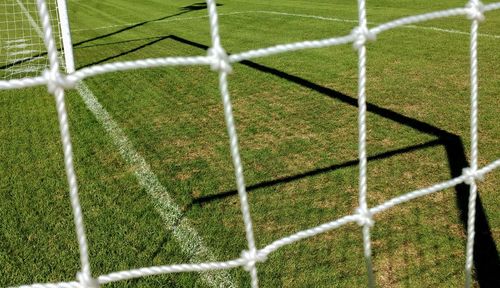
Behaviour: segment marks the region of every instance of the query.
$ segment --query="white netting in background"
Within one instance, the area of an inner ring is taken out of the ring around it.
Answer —
[[[477,39],[479,22],[483,20],[485,12],[500,8],[500,2],[486,5],[476,0],[470,0],[465,7],[446,10],[402,18],[368,29],[367,24],[365,0],[358,0],[359,24],[350,35],[340,37],[279,45],[235,54],[228,56],[221,45],[218,27],[218,17],[214,0],[207,0],[212,44],[207,56],[189,57],[171,57],[112,63],[88,67],[69,74],[61,74],[56,46],[51,27],[45,0],[37,0],[40,18],[42,19],[43,35],[50,62],[50,68],[38,77],[0,81],[0,89],[11,89],[42,85],[47,85],[48,89],[55,97],[61,132],[66,170],[70,191],[70,195],[80,252],[81,271],[77,275],[78,281],[71,282],[27,285],[21,287],[98,287],[99,285],[132,278],[169,273],[229,269],[241,266],[250,273],[252,287],[258,287],[256,262],[264,262],[269,254],[286,245],[339,227],[352,222],[358,223],[362,227],[364,252],[370,288],[375,285],[372,267],[371,254],[370,229],[374,225],[373,216],[402,203],[464,183],[470,185],[470,193],[468,209],[467,241],[465,270],[466,274],[466,287],[470,287],[473,255],[475,207],[477,189],[475,181],[500,166],[500,158],[482,168],[478,167],[478,124]],[[87,244],[72,157],[72,148],[64,99],[64,89],[74,88],[83,79],[100,74],[133,69],[176,65],[208,65],[219,74],[219,85],[230,142],[230,149],[235,171],[236,180],[248,245],[239,258],[228,261],[148,267],[124,271],[93,277],[90,269]],[[232,63],[258,57],[262,57],[290,51],[339,45],[352,42],[358,54],[358,73],[359,191],[359,206],[355,213],[277,240],[262,248],[258,249],[255,244],[251,219],[232,111],[227,78],[232,69]],[[453,179],[407,193],[374,207],[367,207],[366,137],[366,41],[375,40],[377,34],[401,26],[441,18],[465,15],[471,20],[470,45],[470,75],[471,95],[470,124],[471,146],[470,167],[464,167],[463,174]]]
[[[0,27],[0,80],[6,80],[40,75],[49,65],[46,48],[42,37],[43,33],[38,23],[40,23],[36,0],[0,0],[0,17],[2,24]],[[55,0],[50,0],[48,4],[49,12],[55,37],[61,38],[59,31],[57,7]],[[60,39],[56,39],[57,43],[61,43]],[[62,53],[62,49],[58,49]]]

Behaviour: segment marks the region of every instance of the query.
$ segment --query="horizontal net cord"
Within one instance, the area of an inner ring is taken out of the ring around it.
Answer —
[[[485,4],[483,8],[485,12],[488,11],[497,10],[495,9],[500,9],[500,2],[494,2],[496,3],[491,3],[486,5]]]
[[[116,272],[97,277],[97,279],[100,284],[104,284],[124,280],[142,277],[145,276],[150,276],[170,273],[191,272],[198,272],[210,270],[215,270],[230,269],[247,265],[248,260],[243,258],[237,258],[237,259],[221,262],[213,262],[190,264],[181,264],[147,267]]]
[[[202,65],[211,65],[213,61],[213,57],[203,56],[194,56],[192,57],[176,57],[154,58],[120,62],[104,64],[81,69],[73,73],[68,75],[68,80],[74,82],[85,79],[85,78],[111,72],[131,70],[133,69],[150,68],[168,66],[179,66]]]
[[[176,57],[156,58],[110,63],[88,67],[81,69],[69,74],[59,74],[61,83],[66,83],[67,88],[71,88],[75,86],[77,82],[89,77],[112,72],[131,70],[144,68],[148,68],[170,66],[206,65],[212,64],[213,58],[206,56],[200,56],[196,57]],[[49,81],[44,75],[32,78],[25,78],[9,80],[4,80],[0,81],[0,89],[15,89],[40,85],[45,85],[49,83]]]
[[[355,35],[350,34],[350,35],[340,37],[330,38],[319,40],[311,40],[292,43],[285,44],[281,44],[264,48],[257,49],[239,53],[229,56],[229,60],[234,63],[255,58],[268,56],[282,53],[315,48],[322,48],[332,46],[340,45],[350,43],[355,41],[356,39]]]
[[[214,57],[206,56],[192,56],[190,57],[163,57],[111,63],[104,64],[87,67],[70,74],[63,76],[65,81],[69,84],[67,88],[74,86],[77,82],[89,77],[95,76],[107,73],[114,72],[157,67],[172,66],[205,65],[212,65],[214,61]],[[333,46],[351,43],[355,42],[358,38],[354,30],[353,33],[345,36],[315,40],[302,41],[293,43],[283,44],[238,53],[228,56],[229,62],[233,63],[260,57],[264,57],[294,51]],[[413,16],[406,17],[385,23],[370,29],[366,32],[373,36],[392,29],[402,26],[447,17],[463,15],[467,15],[471,12],[469,8],[455,8],[453,9],[445,10]],[[15,89],[48,84],[47,80],[43,81],[43,77],[34,77],[0,81],[0,89]],[[500,9],[500,2],[484,5],[482,10],[485,12]]]
[[[191,272],[197,272],[210,270],[233,269],[231,268],[244,267],[250,261],[264,262],[268,255],[285,246],[335,229],[347,224],[359,222],[360,218],[359,213],[342,217],[333,221],[322,224],[315,227],[304,230],[275,241],[256,251],[256,259],[239,258],[222,262],[213,262],[190,264],[181,264],[157,266],[148,267],[115,272],[109,274],[98,276],[96,280],[101,284],[105,284],[118,281],[136,278],[170,273]],[[416,190],[394,198],[374,207],[368,210],[373,215],[383,212],[391,208],[417,198],[421,197],[450,188],[465,182],[470,178],[480,179],[500,166],[500,159],[498,159],[471,174],[465,174],[447,181],[439,183],[429,187]],[[18,286],[20,288],[42,288],[65,287],[81,287],[78,282],[63,282],[65,283],[45,284],[37,284]]]
[[[17,89],[29,87],[46,85],[48,82],[46,77],[42,76],[36,76],[38,77],[25,78],[8,80],[4,80],[0,81],[0,90],[13,89]]]
[[[423,196],[449,188],[453,187],[459,184],[467,182],[471,177],[477,179],[481,179],[485,175],[491,172],[496,168],[500,167],[500,159],[497,159],[481,169],[476,170],[476,172],[469,174],[465,174],[447,181],[439,183],[429,187],[413,191],[392,199],[388,201],[377,206],[371,208],[370,211],[373,215],[384,211],[395,206]]]
[[[373,33],[377,34],[402,26],[437,19],[463,15],[467,15],[469,12],[469,8],[456,8],[452,9],[427,13],[425,14],[410,16],[394,20],[377,26],[371,29]]]

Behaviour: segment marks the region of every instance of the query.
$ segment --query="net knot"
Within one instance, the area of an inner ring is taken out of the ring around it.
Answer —
[[[355,38],[353,44],[354,49],[358,50],[360,48],[368,41],[375,41],[376,39],[376,34],[371,31],[365,26],[359,26],[355,28],[354,28],[351,33]]]
[[[208,51],[208,57],[212,58],[212,61],[210,65],[212,71],[219,71],[223,72],[230,73],[232,72],[232,68],[230,63],[229,58],[226,52],[223,48],[219,46],[214,46],[216,47],[209,48]]]
[[[264,262],[267,260],[267,256],[264,254],[260,254],[254,249],[249,251],[246,250],[242,251],[241,256],[246,262],[244,266],[245,271],[249,271],[255,266],[257,262]]]
[[[372,213],[369,210],[369,209],[359,207],[356,209],[356,213],[358,217],[357,221],[358,225],[363,226],[367,226],[371,227],[374,225],[374,221],[372,217]]]
[[[464,181],[465,184],[471,185],[473,181],[478,180],[483,180],[483,175],[477,172],[477,170],[473,170],[472,168],[468,167],[469,168],[464,168],[462,171],[462,175],[466,177]]]
[[[78,272],[77,275],[77,279],[83,288],[99,288],[99,284],[98,280],[93,278],[89,275],[87,275],[81,272]]]
[[[468,10],[467,17],[468,19],[473,20],[482,21],[485,19],[484,12],[484,6],[481,1],[476,1],[472,0],[467,3],[466,8]]]
[[[49,92],[49,93],[54,94],[57,88],[70,89],[74,88],[76,84],[77,83],[73,81],[58,71],[45,70],[43,73],[43,77],[47,80],[47,88]]]

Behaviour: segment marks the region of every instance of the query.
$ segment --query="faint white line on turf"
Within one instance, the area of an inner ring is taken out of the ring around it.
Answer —
[[[248,11],[250,12],[254,12],[272,14],[290,16],[301,17],[306,18],[310,18],[322,20],[339,22],[358,23],[358,20],[343,19],[327,17],[311,15],[303,14],[297,14],[280,12],[270,11]],[[431,30],[448,33],[464,35],[469,35],[469,33],[463,31],[452,29],[447,29],[430,26],[406,25],[403,26],[403,28],[419,29],[426,30]],[[480,32],[479,36],[494,38],[500,39],[500,35],[490,34],[481,34]],[[376,25],[381,24],[374,22],[367,22],[372,25]]]
[[[9,40],[5,41],[6,45],[7,44],[22,43],[27,41],[27,40],[23,38],[19,38],[21,39]]]
[[[189,256],[192,262],[196,263],[216,260],[212,252],[203,244],[203,240],[189,222],[182,214],[180,208],[176,205],[164,186],[160,182],[146,161],[135,149],[123,131],[99,102],[86,84],[82,82],[77,86],[77,90],[84,101],[87,107],[105,129],[127,164],[134,169],[134,174],[139,183],[153,199],[153,203],[157,211],[161,216],[166,227],[172,230],[174,237],[184,253]],[[228,272],[224,270],[206,271],[200,273],[203,280],[212,287],[236,287]]]
[[[432,30],[440,32],[441,32],[464,35],[471,35],[469,34],[471,33],[458,30],[451,29],[447,29],[429,26],[428,26],[407,25],[401,27],[405,28],[416,29],[428,30]],[[487,37],[489,38],[500,39],[500,35],[490,34],[486,34],[478,33],[478,36]]]
[[[135,175],[139,183],[153,199],[153,204],[160,215],[167,228],[171,230],[174,237],[177,241],[183,253],[187,255],[193,263],[208,262],[216,261],[215,257],[208,247],[204,245],[203,240],[185,217],[183,217],[180,209],[174,202],[164,186],[162,186],[160,182],[146,161],[135,149],[124,133],[111,116],[98,101],[87,85],[83,81],[78,84],[76,88],[88,108],[105,129],[118,149],[120,154],[131,168],[133,167]],[[211,287],[236,287],[232,278],[228,272],[224,270],[214,270],[208,271],[200,272],[202,279]],[[22,3],[16,0],[31,24],[35,29],[41,38],[44,38],[41,30]]]
[[[288,13],[284,12],[272,11],[247,11],[247,13],[255,13],[270,14],[286,16],[300,17],[303,18],[310,18],[314,19],[330,21],[337,22],[354,23],[358,23],[358,20],[347,19],[343,19],[330,17],[318,16],[314,15],[302,14]]]
[[[35,57],[27,57],[16,59],[15,60],[13,63],[22,62],[31,62],[41,59],[45,58],[42,56],[37,56]],[[43,67],[47,67],[46,65]]]
[[[140,23],[144,23],[142,22],[136,22],[132,23],[127,23],[104,26],[93,28],[76,29],[72,29],[73,32],[85,31],[94,30],[105,29],[119,27],[124,27],[134,25]],[[188,20],[199,19],[208,18],[208,16],[197,16],[193,17],[182,17],[170,19],[160,20],[148,22],[151,23],[160,23],[167,22],[184,21]],[[251,12],[251,11],[247,12],[235,12],[218,14],[221,15],[226,15],[245,14]]]
[[[20,51],[16,51],[7,53],[9,57],[10,56],[15,56],[19,55],[32,54],[40,51],[34,50],[22,50]]]
[[[298,14],[281,12],[273,11],[242,11],[238,12],[220,13],[219,16],[226,16],[242,14],[270,14],[296,17],[316,19],[325,21],[329,21],[349,23],[357,23],[357,20],[349,19],[344,19],[320,16],[304,14]],[[405,25],[403,28],[430,30],[447,33],[463,35],[469,35],[468,32],[452,29],[446,29],[437,27],[429,26]],[[138,23],[124,23],[126,24],[121,24],[105,26],[95,28],[81,29],[74,29],[71,31],[75,32],[93,30],[114,28],[115,27],[123,27],[133,25]],[[209,16],[198,16],[196,17],[182,17],[178,18],[161,20],[157,21],[153,21],[150,23],[158,23],[179,21],[183,21],[187,20],[207,18]],[[492,38],[496,39],[500,39],[500,35],[493,34],[479,33],[478,35],[482,37]],[[373,22],[369,22],[369,24],[374,25],[380,24]]]
[[[331,18],[318,16],[297,14],[292,14],[279,12],[269,11],[241,11],[237,12],[220,13],[217,15],[222,16],[227,16],[243,14],[276,14],[280,15],[301,17],[314,18],[324,20],[334,21],[341,22],[356,23],[358,20],[348,20],[335,18]],[[183,17],[154,21],[149,23],[159,23],[180,21],[184,21],[188,20],[208,18],[208,16],[197,16],[193,17]],[[79,29],[73,29],[74,32],[83,31],[103,29],[118,27],[124,27],[136,24],[138,23],[125,23],[123,24],[119,24],[99,27],[95,28]]]
[[[43,65],[40,65],[36,66],[30,66],[26,67],[24,66],[20,68],[16,68],[10,67],[4,70],[10,72],[12,73],[9,75],[14,75],[19,74],[33,72],[39,72],[44,70],[45,66]]]
[[[327,17],[311,15],[301,14],[286,13],[282,12],[268,11],[247,11],[250,12],[281,15],[288,16],[293,16],[297,17],[310,18],[322,20],[340,22],[355,23],[359,22],[356,20],[343,19]],[[469,33],[463,31],[451,29],[447,29],[430,26],[406,25],[402,26],[404,28],[418,29],[427,30],[431,30],[448,33],[455,34],[465,35],[469,35]],[[500,35],[490,34],[481,34],[480,32],[479,36],[488,37],[493,38],[500,39]],[[368,22],[369,24],[373,25],[377,25],[381,23]]]
[[[8,50],[15,49],[22,49],[26,48],[30,46],[34,46],[34,44],[30,43],[23,43],[19,44],[15,44],[15,45],[10,44],[4,47]]]

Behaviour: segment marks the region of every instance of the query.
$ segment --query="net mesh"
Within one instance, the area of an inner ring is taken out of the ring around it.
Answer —
[[[47,52],[42,36],[42,31],[39,25],[40,21],[36,3],[36,0],[0,0],[0,19],[2,19],[2,24],[0,27],[0,79],[6,80],[25,77],[31,77],[39,74],[48,67],[49,63]],[[60,39],[61,35],[59,31],[57,7],[55,0],[47,2],[52,26],[57,43],[61,43]],[[62,56],[62,49],[58,49],[61,53]]]
[[[241,267],[248,271],[251,277],[251,287],[258,287],[257,263],[266,261],[267,256],[282,247],[339,227],[349,223],[356,223],[361,226],[363,234],[363,247],[369,286],[374,287],[375,283],[372,266],[370,231],[374,224],[373,216],[395,206],[463,183],[469,184],[470,189],[468,216],[465,273],[465,286],[470,288],[473,255],[475,207],[477,192],[476,181],[500,166],[500,158],[483,167],[478,167],[478,78],[477,42],[479,22],[483,20],[485,12],[500,8],[500,2],[484,5],[477,0],[472,0],[462,7],[402,18],[368,29],[367,22],[365,0],[358,0],[358,25],[349,35],[319,40],[307,41],[285,44],[228,55],[221,45],[215,1],[207,0],[212,44],[207,56],[189,57],[170,57],[111,63],[88,67],[69,74],[62,74],[60,70],[56,40],[53,36],[48,9],[44,0],[37,0],[38,10],[44,33],[39,35],[44,41],[50,65],[41,76],[0,81],[0,89],[14,89],[42,85],[46,85],[50,93],[54,95],[57,108],[64,154],[65,165],[80,252],[81,271],[77,273],[77,281],[56,283],[34,284],[20,287],[90,287],[94,288],[106,283],[146,276],[170,273],[217,270]],[[79,202],[78,187],[73,166],[72,147],[69,132],[64,97],[65,89],[74,88],[83,79],[105,73],[142,68],[180,65],[208,65],[219,74],[219,88],[224,108],[225,119],[230,140],[230,149],[233,163],[248,247],[243,251],[240,258],[225,261],[148,267],[112,273],[95,277],[91,274],[82,210]],[[301,231],[273,242],[261,248],[257,248],[255,244],[251,218],[233,115],[228,86],[228,75],[232,70],[232,63],[254,58],[297,50],[324,47],[352,43],[358,54],[358,97],[359,205],[354,213],[315,227]],[[367,42],[376,40],[377,34],[397,27],[435,19],[460,15],[465,16],[471,20],[470,41],[470,138],[471,144],[470,167],[464,167],[462,175],[444,182],[410,192],[373,207],[367,205],[366,107],[366,78]],[[9,17],[10,21],[25,23],[14,27],[22,27],[30,25],[36,30],[37,24],[22,18],[20,13]],[[25,38],[21,34],[9,40],[23,42]],[[18,7],[6,6],[13,13],[19,13]],[[33,34],[28,36],[34,38]]]

